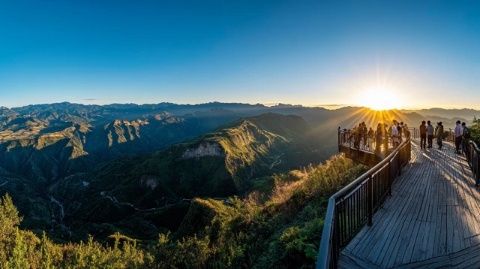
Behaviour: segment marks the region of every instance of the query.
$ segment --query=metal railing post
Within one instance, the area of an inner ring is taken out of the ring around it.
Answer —
[[[392,194],[392,189],[393,181],[391,175],[392,174],[391,169],[391,162],[388,162],[387,169],[388,172],[387,177],[389,187],[388,191],[388,195],[391,196]]]
[[[368,226],[372,226],[373,222],[373,187],[372,180],[371,176],[370,176],[367,182],[367,201],[368,219]]]

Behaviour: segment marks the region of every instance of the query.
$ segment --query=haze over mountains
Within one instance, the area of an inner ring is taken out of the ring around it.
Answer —
[[[71,240],[83,239],[88,234],[107,236],[118,230],[140,238],[153,238],[162,231],[179,229],[194,197],[211,197],[219,199],[234,195],[240,196],[269,184],[273,175],[313,163],[320,163],[336,152],[337,126],[348,128],[362,120],[374,125],[379,120],[401,119],[413,127],[426,118],[442,122],[448,127],[457,119],[468,121],[480,115],[479,111],[468,109],[459,110],[435,109],[390,111],[388,115],[363,108],[347,107],[334,110],[288,105],[266,106],[235,103],[211,103],[195,105],[183,105],[164,103],[148,105],[116,104],[104,106],[59,103],[10,108],[0,107],[0,195],[9,192],[25,219],[23,225],[35,231],[48,230],[56,239]]]

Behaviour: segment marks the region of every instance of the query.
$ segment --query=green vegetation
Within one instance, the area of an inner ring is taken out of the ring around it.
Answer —
[[[473,122],[470,128],[471,134],[472,139],[478,144],[476,145],[480,145],[480,119],[474,118]]]
[[[117,231],[134,238],[152,240],[161,232],[175,231],[187,212],[192,198],[197,197],[225,198],[233,195],[244,196],[253,190],[265,193],[271,191],[274,181],[272,174],[280,173],[326,159],[337,151],[337,127],[348,128],[361,121],[373,111],[363,108],[348,107],[332,110],[316,107],[305,107],[280,104],[272,107],[260,105],[213,103],[194,105],[179,105],[167,103],[149,105],[119,104],[101,106],[60,103],[11,108],[0,107],[0,196],[9,192],[24,217],[21,227],[31,230],[40,235],[44,229],[52,239],[67,241],[87,240],[88,233],[100,240]],[[430,109],[418,111],[392,111],[392,115],[412,126],[417,126],[421,120],[428,118],[434,121],[443,121],[445,126],[454,126],[452,117],[473,118],[479,111]]]
[[[29,231],[19,229],[19,225],[22,219],[14,205],[10,196],[6,195],[0,200],[0,268],[11,269],[23,269],[30,268],[34,269],[75,268],[140,268],[147,265],[152,261],[152,257],[146,252],[138,247],[135,241],[117,234],[112,236],[113,242],[112,246],[104,246],[90,238],[87,242],[76,244],[71,243],[65,244],[56,244],[50,241],[44,233],[40,238]]]
[[[323,224],[323,217],[328,196],[352,180],[366,169],[362,166],[355,164],[350,160],[342,156],[334,156],[324,164],[306,167],[302,169],[272,176],[272,180],[263,180],[263,184],[271,184],[270,191],[253,191],[244,198],[232,197],[225,200],[203,199],[197,198],[193,200],[183,222],[175,233],[168,232],[159,234],[157,242],[135,240],[116,233],[111,236],[109,241],[100,243],[95,241],[90,237],[87,242],[59,244],[51,242],[44,233],[41,238],[29,231],[20,229],[19,225],[22,219],[8,194],[2,198],[0,205],[0,268],[174,268],[309,268],[313,267]]]
[[[96,237],[104,237],[115,231],[119,231],[129,236],[145,240],[154,238],[161,232],[176,230],[187,212],[189,204],[184,201],[199,197],[227,198],[234,195],[245,196],[254,189],[259,189],[263,184],[265,192],[272,189],[272,174],[281,173],[324,158],[309,142],[303,134],[311,130],[306,122],[300,117],[268,113],[236,121],[227,126],[193,140],[173,146],[166,150],[128,160],[122,159],[100,166],[97,171],[78,180],[71,179],[72,191],[66,191],[68,186],[58,186],[55,197],[64,203],[68,224],[79,238],[86,238],[87,234],[92,234]],[[84,178],[89,178],[89,188],[75,187],[74,183],[80,184]]]

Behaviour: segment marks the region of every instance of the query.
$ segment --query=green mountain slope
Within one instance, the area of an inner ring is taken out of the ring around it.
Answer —
[[[366,169],[362,165],[355,165],[352,161],[341,156],[334,156],[324,164],[308,166],[306,168],[276,175],[272,191],[265,193],[254,191],[244,198],[233,197],[225,200],[206,198],[196,198],[192,201],[179,229],[175,232],[167,231],[156,235],[156,240],[138,240],[116,233],[111,233],[108,239],[101,244],[91,237],[83,243],[54,243],[44,235],[40,237],[24,229],[19,229],[19,224],[22,220],[10,197],[4,196],[0,201],[0,249],[0,267],[33,268],[197,268],[313,268],[320,240],[327,197],[352,180]]]
[[[66,206],[67,217],[72,225],[85,227],[84,223],[109,223],[117,227],[122,227],[127,231],[133,231],[133,225],[143,225],[135,235],[144,236],[157,233],[159,230],[176,228],[181,220],[181,217],[165,221],[173,208],[180,212],[179,217],[184,214],[189,205],[189,199],[196,197],[214,197],[221,198],[233,195],[241,195],[254,188],[257,181],[274,174],[305,163],[307,157],[311,161],[319,158],[313,148],[305,139],[305,134],[309,133],[311,127],[299,116],[286,116],[278,114],[264,114],[259,116],[247,118],[187,143],[176,145],[165,151],[158,152],[150,156],[110,162],[98,168],[96,172],[85,177],[91,178],[88,187],[80,188],[82,197],[81,206],[76,208]],[[70,186],[63,184],[55,187],[55,195],[70,205],[75,204],[69,192],[65,192]],[[98,226],[94,225],[87,232],[94,233]],[[75,184],[73,178],[71,184]]]

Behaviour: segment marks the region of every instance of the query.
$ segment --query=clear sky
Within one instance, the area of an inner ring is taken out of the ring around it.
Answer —
[[[0,1],[0,105],[8,106],[65,101],[88,103],[106,103],[119,102],[152,103],[165,101],[181,103],[196,103],[214,101],[259,103],[289,103],[309,105],[342,104],[358,104],[363,91],[381,88],[392,93],[402,107],[480,107],[480,5],[472,1],[350,1],[210,1],[148,1],[54,0],[30,1]]]

